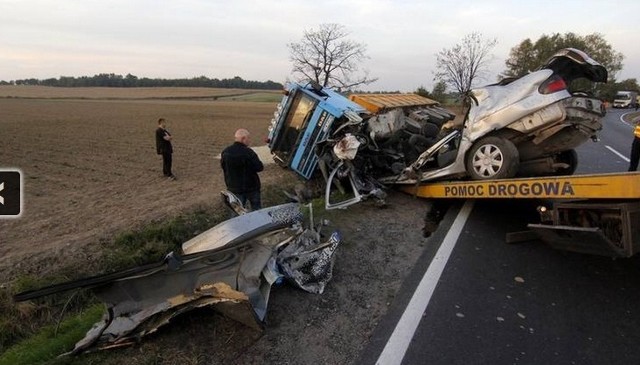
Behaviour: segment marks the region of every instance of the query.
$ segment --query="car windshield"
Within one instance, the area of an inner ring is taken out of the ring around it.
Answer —
[[[623,100],[630,100],[630,95],[624,94],[618,94],[616,97],[616,99]]]
[[[295,145],[301,130],[309,119],[315,107],[316,102],[314,99],[302,92],[297,92],[292,101],[291,107],[282,126],[280,133],[280,137],[277,139],[273,150],[282,153],[288,153]]]

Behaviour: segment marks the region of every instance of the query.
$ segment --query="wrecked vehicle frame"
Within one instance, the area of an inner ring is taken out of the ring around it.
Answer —
[[[383,201],[385,195],[382,188],[396,184],[410,184],[447,179],[502,179],[520,176],[564,175],[574,173],[578,163],[575,148],[589,139],[597,140],[596,132],[602,128],[601,120],[605,111],[603,101],[585,92],[571,92],[568,87],[574,80],[585,79],[593,83],[607,81],[607,70],[580,50],[568,48],[557,52],[537,70],[518,78],[507,79],[495,84],[471,90],[468,96],[469,107],[461,127],[448,123],[456,117],[433,100],[412,94],[362,94],[345,97],[332,90],[313,83],[287,85],[285,95],[275,111],[269,130],[268,144],[275,161],[309,181],[318,170],[325,179],[325,204],[327,209],[343,208],[370,197]],[[333,187],[352,196],[335,203],[331,202]]]
[[[223,200],[240,215],[225,221],[182,244],[182,256],[171,252],[162,261],[115,272],[53,285],[16,294],[14,301],[25,301],[62,292],[84,288],[92,291],[107,307],[102,320],[94,325],[69,354],[77,354],[85,351],[125,346],[135,343],[181,314],[199,307],[211,307],[225,316],[257,330],[263,330],[266,316],[271,286],[286,280],[301,289],[314,293],[322,293],[332,274],[335,250],[341,240],[339,233],[335,232],[322,243],[320,227],[302,229],[303,215],[300,203],[288,203],[248,213],[237,205],[238,199],[229,192],[223,192]]]

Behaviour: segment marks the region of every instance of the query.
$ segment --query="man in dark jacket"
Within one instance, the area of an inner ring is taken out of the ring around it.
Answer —
[[[156,146],[158,154],[162,155],[163,163],[163,172],[164,176],[171,180],[175,180],[175,177],[171,171],[172,167],[172,155],[173,151],[171,142],[172,138],[171,134],[166,130],[165,119],[161,117],[158,121],[158,127],[155,134],[156,136]]]
[[[264,168],[256,153],[249,147],[250,143],[250,133],[245,129],[238,129],[235,133],[235,142],[231,145],[224,149],[221,155],[221,166],[223,170],[227,189],[236,195],[244,206],[248,199],[252,210],[256,210],[261,209],[260,189],[261,189],[260,179],[258,173]]]

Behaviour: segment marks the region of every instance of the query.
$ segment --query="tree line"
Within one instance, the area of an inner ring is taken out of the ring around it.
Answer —
[[[344,26],[337,24],[321,24],[319,28],[306,30],[300,42],[288,44],[294,75],[300,80],[312,80],[323,86],[331,87],[340,91],[350,91],[360,86],[375,82],[377,78],[369,76],[367,71],[359,72],[359,65],[368,58],[365,44],[348,39],[349,33]],[[517,78],[537,69],[558,50],[565,48],[576,48],[584,51],[608,70],[609,82],[595,84],[582,80],[575,80],[568,88],[573,91],[586,91],[605,100],[612,100],[617,92],[621,90],[639,91],[638,81],[634,78],[617,80],[617,74],[622,70],[624,55],[613,48],[600,33],[582,35],[571,32],[544,34],[535,40],[528,38],[511,48],[508,58],[505,63],[506,68],[495,82],[503,78]],[[420,86],[415,93],[438,100],[443,100],[466,94],[480,79],[486,79],[488,64],[492,58],[491,51],[497,43],[497,39],[486,39],[477,31],[465,36],[461,42],[436,54],[436,69],[434,73],[435,84],[431,92]],[[491,84],[493,80],[484,80]]]
[[[34,85],[60,87],[199,87],[222,88],[254,89],[271,90],[279,90],[283,89],[283,84],[269,80],[267,81],[259,81],[245,80],[238,76],[231,78],[220,79],[216,78],[212,79],[204,76],[189,78],[172,79],[139,77],[131,74],[124,76],[112,73],[102,73],[92,76],[83,76],[79,77],[63,76],[56,78],[38,79],[34,78],[6,81],[0,81],[0,85]]]
[[[556,33],[549,35],[543,35],[535,41],[527,38],[517,45],[511,48],[509,56],[505,63],[506,68],[496,81],[506,78],[518,78],[537,69],[559,50],[565,48],[576,48],[584,51],[608,70],[608,82],[595,84],[582,79],[574,80],[569,86],[569,91],[586,91],[604,100],[612,101],[619,90],[638,91],[640,88],[636,79],[632,78],[621,80],[616,79],[618,72],[622,70],[624,55],[616,50],[598,33],[583,35],[569,32],[564,34]],[[496,43],[496,39],[485,40],[479,33],[471,33],[463,38],[462,42],[449,49],[444,49],[436,55],[436,61],[437,71],[434,78],[437,82],[432,92],[428,92],[422,85],[414,92],[418,94],[440,100],[466,94],[470,90],[475,78],[479,80],[489,56],[489,51]],[[452,92],[446,92],[447,87],[451,87]]]
[[[337,24],[321,24],[318,30],[306,30],[300,42],[288,44],[294,74],[299,81],[312,80],[323,86],[331,87],[341,91],[350,91],[378,80],[368,75],[368,71],[360,72],[359,66],[367,57],[365,44],[349,40],[349,33],[344,26]],[[583,80],[576,80],[570,86],[571,90],[587,91],[605,100],[612,100],[618,90],[637,91],[639,87],[636,79],[616,80],[617,73],[622,69],[623,54],[617,51],[598,33],[584,35],[569,32],[543,35],[537,40],[526,39],[511,48],[509,56],[505,63],[506,68],[500,76],[509,78],[520,77],[536,69],[559,49],[573,47],[584,51],[608,69],[609,82],[605,84],[592,84]],[[431,93],[421,86],[414,92],[440,100],[447,97],[466,94],[477,79],[482,79],[486,74],[491,50],[497,43],[496,39],[484,39],[480,33],[474,32],[464,37],[461,42],[436,54],[435,86]],[[279,90],[283,88],[282,84],[270,80],[265,82],[244,80],[238,76],[230,79],[211,79],[204,76],[178,79],[142,78],[129,74],[125,76],[105,73],[92,76],[72,77],[64,76],[40,80],[35,78],[0,82],[1,84],[59,86],[66,87],[201,87]]]

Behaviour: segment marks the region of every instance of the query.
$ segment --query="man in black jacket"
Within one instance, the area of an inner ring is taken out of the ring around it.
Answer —
[[[157,153],[162,155],[163,163],[163,172],[164,176],[171,180],[175,180],[175,177],[172,173],[172,155],[173,151],[171,142],[172,138],[171,134],[166,130],[165,119],[161,117],[158,121],[158,127],[155,134],[156,136],[156,143]]]
[[[244,206],[248,199],[252,210],[256,210],[261,209],[260,189],[261,189],[260,179],[258,173],[264,168],[256,153],[249,147],[250,143],[250,133],[245,129],[238,129],[235,133],[235,142],[231,145],[224,149],[221,155],[221,166],[223,170],[227,189],[236,195]]]

